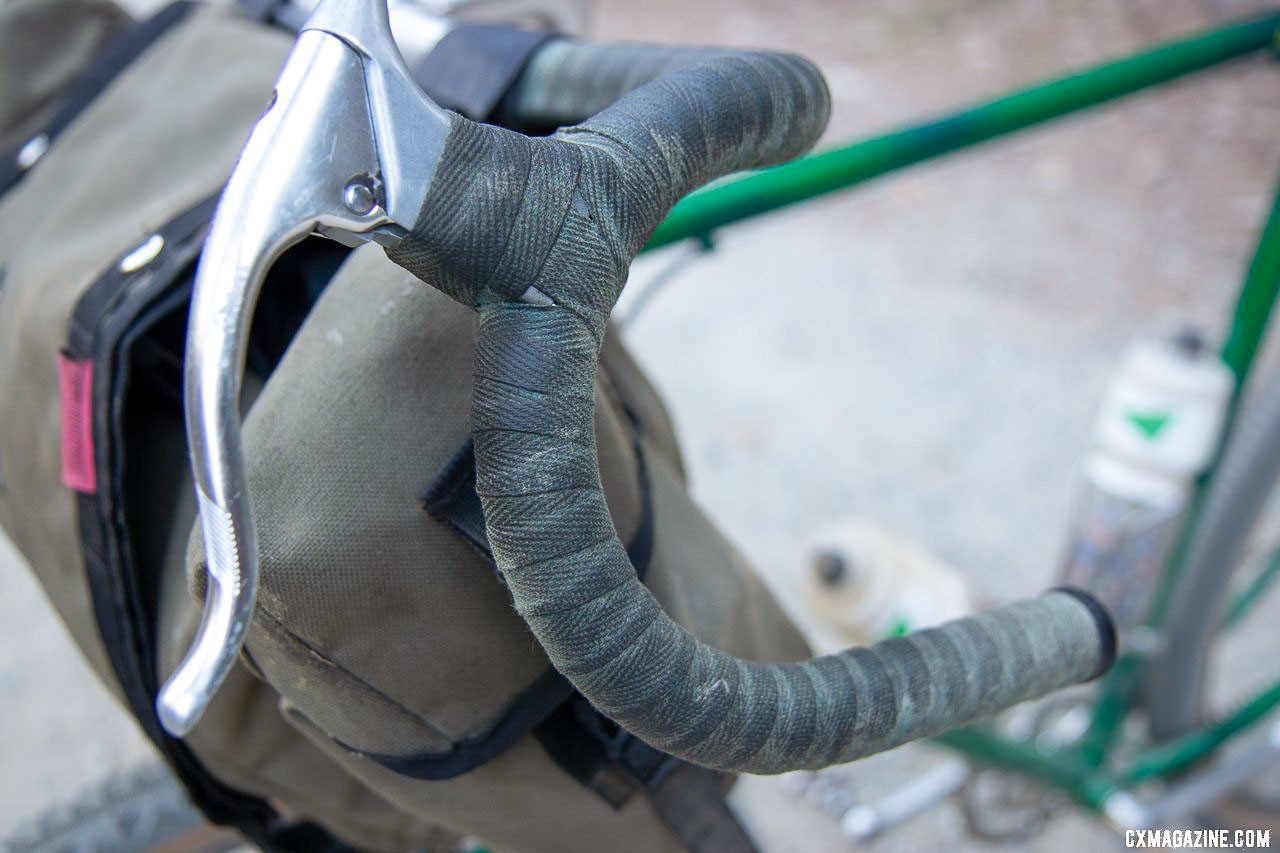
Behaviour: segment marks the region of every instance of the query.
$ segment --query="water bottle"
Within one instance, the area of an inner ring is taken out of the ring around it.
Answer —
[[[864,518],[853,517],[823,527],[810,536],[804,551],[810,556],[801,574],[800,585],[804,606],[799,622],[815,652],[832,652],[855,645],[862,645],[945,622],[972,612],[971,598],[960,573],[910,538],[894,533]]]
[[[1195,478],[1206,469],[1214,454],[1234,383],[1233,374],[1196,331],[1184,330],[1176,334],[1138,339],[1126,350],[1096,419],[1093,447],[1081,463],[1060,576],[1063,582],[1089,590],[1108,606],[1119,630],[1124,634],[1142,623],[1162,570],[1174,545]]]

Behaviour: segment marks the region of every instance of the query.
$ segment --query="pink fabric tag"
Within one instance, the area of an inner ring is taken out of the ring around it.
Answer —
[[[58,365],[61,405],[62,450],[62,479],[65,485],[79,492],[92,493],[96,492],[96,472],[92,426],[92,389],[93,361],[78,361],[61,352],[58,357]]]

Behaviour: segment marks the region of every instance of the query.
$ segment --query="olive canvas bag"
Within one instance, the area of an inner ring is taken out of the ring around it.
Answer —
[[[0,117],[17,128],[0,200],[0,525],[16,544],[92,667],[132,714],[210,820],[236,826],[265,849],[437,849],[471,835],[500,850],[749,849],[749,841],[721,800],[731,778],[689,765],[650,748],[598,715],[554,669],[516,611],[488,552],[468,430],[474,315],[391,263],[376,247],[355,250],[313,239],[276,262],[255,319],[246,386],[245,451],[259,529],[261,588],[244,656],[201,723],[182,741],[163,732],[152,707],[158,686],[176,666],[198,625],[205,576],[181,410],[181,375],[191,281],[216,197],[292,43],[292,34],[241,10],[180,2],[119,37],[58,100],[40,99],[41,115]],[[613,520],[642,579],[673,618],[701,639],[736,655],[768,662],[807,657],[805,644],[759,579],[690,498],[673,426],[652,386],[612,330],[602,352],[596,427],[602,476]],[[18,156],[47,127],[39,157]],[[538,40],[506,34],[527,47]]]

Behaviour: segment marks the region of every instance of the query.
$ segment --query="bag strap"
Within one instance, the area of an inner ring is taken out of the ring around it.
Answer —
[[[497,115],[501,102],[511,89],[535,52],[549,40],[558,37],[554,32],[525,30],[508,25],[466,22],[455,25],[413,70],[413,75],[437,104],[477,121],[492,121]]]
[[[121,34],[107,45],[85,68],[63,97],[61,105],[43,127],[24,142],[0,157],[0,196],[5,193],[20,181],[39,160],[62,132],[142,53],[189,14],[197,5],[189,0],[179,0],[165,7],[145,21]]]
[[[602,716],[578,693],[535,730],[535,735],[548,754],[566,773],[618,810],[639,790],[646,796],[658,817],[691,853],[752,853],[756,847],[724,799],[734,776],[694,765],[652,747]]]
[[[19,182],[53,144],[61,133],[127,68],[144,52],[185,18],[199,5],[191,0],[175,0],[144,21],[130,28],[108,43],[84,69],[62,97],[60,106],[43,126],[23,142],[0,156],[0,195],[4,194]],[[283,0],[236,0],[235,4],[241,15],[286,29],[297,30],[279,13],[291,5]]]

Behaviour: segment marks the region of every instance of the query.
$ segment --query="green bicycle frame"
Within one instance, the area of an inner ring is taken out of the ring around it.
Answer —
[[[850,186],[963,148],[1045,122],[1272,47],[1280,21],[1280,12],[1251,18],[1180,41],[1170,43],[1072,75],[1054,79],[936,119],[803,157],[788,163],[714,184],[683,198],[657,228],[645,248],[652,249],[687,238],[706,237],[716,228]]]
[[[1254,53],[1276,47],[1280,29],[1279,11],[1244,19],[1077,73],[1048,81],[933,120],[807,156],[782,165],[715,183],[682,199],[658,227],[645,248],[650,249],[692,238],[710,246],[714,229],[866,181],[908,166],[1073,113]],[[1103,680],[1095,700],[1090,728],[1075,746],[1047,753],[1031,743],[1007,738],[990,727],[973,727],[946,733],[935,740],[989,765],[1025,774],[1071,795],[1078,803],[1099,810],[1112,794],[1141,782],[1180,773],[1280,705],[1280,680],[1235,711],[1173,741],[1137,754],[1119,768],[1107,767],[1111,748],[1133,704],[1145,661],[1140,653],[1129,650]],[[1222,356],[1237,380],[1227,419],[1230,424],[1280,289],[1280,195],[1279,191],[1240,291]],[[1153,632],[1161,629],[1180,576],[1181,565],[1213,472],[1212,468],[1197,482],[1179,538],[1155,591],[1147,625]],[[1242,613],[1280,574],[1274,558],[1232,601],[1229,615]]]

